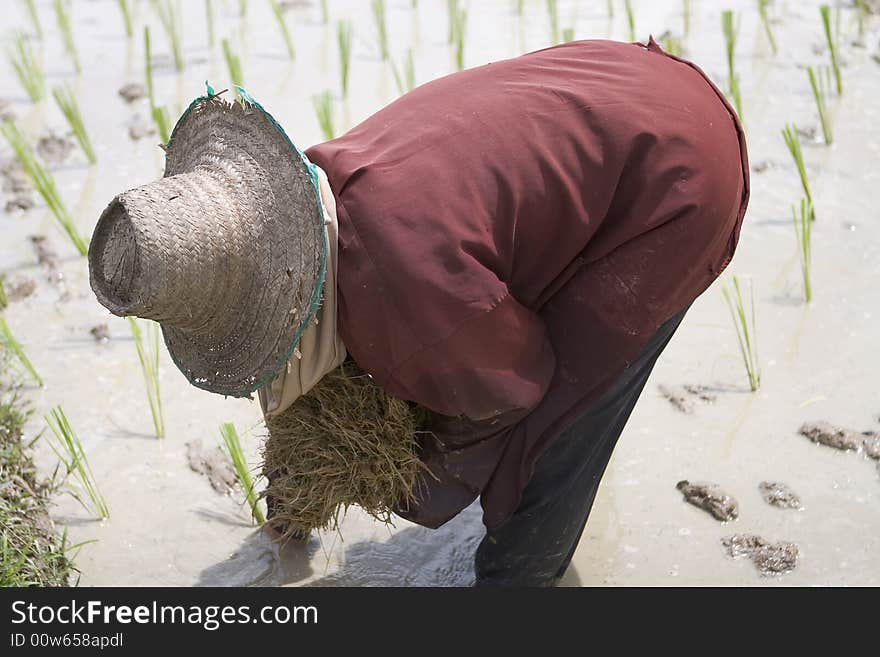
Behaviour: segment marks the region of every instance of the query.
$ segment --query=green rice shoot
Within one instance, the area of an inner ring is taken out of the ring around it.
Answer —
[[[412,50],[408,49],[403,62],[403,72],[399,71],[392,59],[392,70],[398,91],[402,95],[414,89],[415,85],[415,75],[413,55]]]
[[[802,280],[805,300],[808,304],[812,299],[811,274],[811,243],[812,209],[807,199],[801,199],[799,208],[793,205],[792,213],[802,274]]]
[[[240,59],[231,49],[228,39],[223,39],[221,44],[230,79],[234,86],[243,86],[244,81]]]
[[[68,85],[58,86],[53,89],[53,96],[60,110],[65,117],[79,144],[87,158],[90,164],[95,164],[97,159],[85,127],[82,115],[79,108],[77,101],[72,91]]]
[[[727,286],[722,288],[722,293],[726,302],[732,318],[745,368],[748,376],[750,389],[753,393],[760,387],[761,379],[760,365],[758,356],[755,308],[753,285],[749,281],[750,303],[750,313],[747,313],[743,300],[741,286],[737,276],[733,276],[733,287],[730,291]]]
[[[349,79],[352,51],[352,40],[353,30],[351,22],[347,20],[342,20],[337,23],[337,40],[339,52],[340,68],[340,79],[343,99],[348,97]]]
[[[634,11],[630,0],[624,0],[624,3],[627,20],[629,39],[632,43],[636,41],[635,21]]]
[[[42,27],[40,22],[38,13],[36,7],[35,0],[23,0],[36,35],[41,39],[43,35]]]
[[[130,8],[128,4],[128,0],[116,0],[122,16],[126,34],[130,39],[133,35],[133,28]]]
[[[330,91],[325,91],[320,94],[314,95],[312,99],[315,112],[322,134],[325,140],[332,140],[335,136],[333,121],[332,98]]]
[[[575,31],[573,27],[568,27],[563,29],[562,34],[562,39],[563,43],[569,43],[575,40]]]
[[[735,66],[735,51],[737,40],[738,28],[735,23],[734,13],[730,10],[722,11],[722,28],[725,41],[727,65],[728,69],[728,92],[734,103],[738,115],[742,119],[743,115],[741,94],[739,78]]]
[[[807,68],[808,76],[819,116],[824,140],[827,145],[831,145],[833,140],[832,130],[825,100],[827,93],[822,77],[817,75],[812,66]]]
[[[799,136],[796,129],[793,125],[786,125],[782,132],[784,140],[797,168],[803,190],[810,208],[811,218],[815,221],[815,208],[810,190],[809,180],[808,179],[801,146]]]
[[[454,43],[455,39],[455,25],[458,13],[459,5],[458,0],[447,0],[447,10],[448,32],[448,36],[447,40],[450,45]]]
[[[176,71],[180,72],[184,70],[184,63],[181,39],[177,13],[174,6],[170,0],[153,0],[153,5],[162,25],[170,44],[171,49]]]
[[[157,438],[162,439],[165,435],[164,417],[161,399],[161,393],[159,375],[159,335],[158,324],[154,322],[148,322],[145,336],[137,319],[127,317],[134,341],[145,385],[154,428]]]
[[[758,0],[758,6],[760,18],[767,38],[774,56],[777,54],[778,50],[776,41],[773,33],[768,11],[769,0]]]
[[[371,0],[371,7],[376,29],[380,52],[382,60],[389,60],[389,55],[388,38],[385,0]]]
[[[54,0],[54,5],[58,26],[61,33],[63,43],[66,51],[71,58],[74,68],[77,73],[81,73],[81,68],[70,21],[70,18],[65,8],[63,0]]]
[[[457,10],[454,22],[454,47],[456,66],[459,71],[464,70],[464,51],[466,38],[467,18],[467,9],[463,7]]]
[[[329,20],[329,14],[327,0],[321,0],[321,9],[322,23],[326,25]]]
[[[682,5],[683,28],[685,37],[689,35],[690,30],[691,18],[691,0],[683,0]]]
[[[233,423],[223,423],[220,428],[222,438],[244,492],[254,520],[261,525],[265,523],[265,517],[259,505],[259,497],[254,488],[254,482],[249,469],[246,458],[235,427]]]
[[[239,8],[239,16],[242,20],[246,17],[247,11],[247,0],[238,0]]]
[[[0,278],[0,310],[5,309],[9,304],[9,300],[7,295],[5,289],[2,278]]]
[[[45,76],[40,62],[31,45],[30,39],[24,33],[16,33],[13,38],[13,45],[7,56],[19,82],[33,102],[37,102],[45,96]]]
[[[213,48],[215,44],[214,16],[212,0],[205,0],[206,22],[207,22],[208,40],[209,46]]]
[[[842,95],[842,80],[838,60],[836,44],[832,34],[830,15],[830,7],[826,4],[820,6],[820,12],[827,45],[829,49],[831,59],[831,63],[835,78],[837,94]]]
[[[12,148],[26,173],[58,222],[80,255],[85,256],[88,251],[88,240],[81,236],[75,225],[74,221],[61,198],[53,178],[49,172],[42,166],[18,129],[11,121],[7,121],[0,125],[0,129]]]
[[[151,114],[160,137],[162,144],[167,144],[170,140],[172,126],[170,114],[168,108],[165,106],[161,106],[157,107],[152,107]]]
[[[28,358],[21,344],[16,340],[4,318],[0,314],[0,348],[6,351],[14,357],[41,388],[45,384]]]
[[[683,44],[681,40],[670,32],[667,31],[663,36],[661,40],[663,50],[668,53],[677,57],[683,57]]]
[[[70,424],[61,406],[51,409],[49,416],[45,416],[45,420],[54,435],[55,439],[50,445],[66,470],[65,479],[71,475],[75,476],[81,489],[81,493],[75,490],[71,494],[87,510],[95,512],[101,520],[109,518],[109,510],[105,500],[99,491],[96,482],[80,440]]]
[[[546,6],[549,19],[551,35],[551,40],[553,44],[558,44],[560,41],[559,24],[558,5],[557,0],[546,0]]]
[[[144,26],[144,46],[145,68],[145,84],[151,110],[155,107],[155,103],[154,88],[152,72],[152,56],[150,31],[149,26]]]
[[[289,58],[292,60],[295,58],[295,50],[291,35],[285,19],[283,11],[277,0],[270,0],[271,7],[285,43]]]

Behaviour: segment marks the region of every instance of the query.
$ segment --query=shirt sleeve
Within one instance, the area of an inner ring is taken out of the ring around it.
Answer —
[[[507,293],[490,307],[467,318],[438,343],[426,346],[392,371],[389,384],[392,394],[415,401],[433,411],[447,416],[463,416],[471,420],[490,423],[496,429],[515,423],[538,405],[546,393],[555,369],[555,358],[543,320]]]

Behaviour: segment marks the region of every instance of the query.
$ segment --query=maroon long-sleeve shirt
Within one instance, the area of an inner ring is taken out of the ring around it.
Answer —
[[[423,442],[423,456],[435,475],[423,477],[420,502],[399,512],[422,525],[439,526],[481,495],[485,525],[496,528],[514,512],[539,456],[611,383],[661,324],[689,304],[720,274],[733,255],[748,197],[748,166],[743,133],[729,104],[697,67],[664,54],[653,42],[647,45],[582,40],[475,68],[425,84],[378,112],[341,137],[307,150],[308,157],[326,171],[338,203],[339,233],[338,297],[339,329],[350,355],[391,394],[435,411],[434,438]]]

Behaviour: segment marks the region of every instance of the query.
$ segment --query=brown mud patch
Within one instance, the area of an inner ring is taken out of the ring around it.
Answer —
[[[660,384],[658,387],[661,394],[675,408],[681,412],[687,414],[693,414],[697,403],[714,403],[717,399],[717,395],[711,391],[709,387],[701,385],[686,384],[684,385],[672,385]]]
[[[67,159],[74,149],[74,143],[70,139],[51,134],[38,139],[36,150],[39,155],[50,167],[60,165]]]
[[[784,541],[772,543],[757,535],[751,534],[736,534],[722,539],[722,543],[726,549],[728,556],[734,559],[749,557],[762,576],[770,576],[781,575],[792,571],[797,565],[799,554],[799,548],[795,543]]]
[[[30,296],[36,291],[37,285],[36,281],[32,278],[20,277],[16,277],[3,281],[6,291],[7,297],[10,302],[20,301]]]
[[[91,328],[89,332],[97,343],[105,343],[110,340],[110,335],[108,326],[106,323],[102,323]]]
[[[710,513],[716,519],[723,522],[734,520],[738,517],[738,503],[734,498],[722,490],[718,485],[708,482],[690,482],[685,479],[676,483],[676,488],[681,492],[687,502]]]
[[[844,451],[859,451],[874,459],[880,458],[880,437],[873,431],[861,432],[843,427],[837,426],[825,421],[804,423],[799,430],[799,433],[816,443]]]
[[[775,507],[787,509],[802,509],[802,504],[798,495],[788,486],[781,482],[762,481],[759,485],[759,489],[765,502]]]
[[[214,490],[222,494],[229,494],[235,486],[237,478],[232,464],[228,456],[218,447],[206,449],[199,438],[187,443],[187,459],[190,469],[199,474],[206,476]]]
[[[118,90],[118,94],[124,99],[126,103],[130,104],[147,96],[147,90],[144,84],[138,83],[127,83]]]

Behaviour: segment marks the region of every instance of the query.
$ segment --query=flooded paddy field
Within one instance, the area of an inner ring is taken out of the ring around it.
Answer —
[[[605,474],[594,508],[564,585],[880,585],[880,451],[871,432],[880,432],[878,322],[880,318],[880,128],[880,17],[848,3],[830,7],[831,29],[837,48],[844,93],[827,90],[824,103],[834,142],[826,145],[806,67],[824,72],[831,62],[817,2],[768,2],[769,24],[779,52],[773,53],[755,1],[632,1],[633,33],[640,42],[651,36],[699,65],[722,89],[730,88],[721,13],[731,9],[738,24],[735,58],[751,165],[752,196],[736,257],[720,280],[696,301],[653,372]],[[472,554],[483,533],[477,505],[435,532],[400,520],[389,528],[352,508],[337,532],[314,533],[306,543],[277,547],[253,525],[239,489],[228,492],[206,474],[224,422],[234,423],[255,469],[264,432],[257,401],[225,399],[190,387],[162,348],[159,373],[166,436],[157,439],[130,325],[100,307],[89,287],[87,265],[43,201],[15,171],[13,151],[0,139],[0,276],[10,300],[2,315],[45,385],[23,376],[21,394],[35,411],[24,431],[28,441],[46,428],[43,416],[60,404],[81,441],[110,517],[100,521],[68,494],[58,494],[51,515],[81,547],[76,557],[82,585],[465,585],[472,581]],[[340,134],[397,97],[410,50],[416,85],[454,72],[457,49],[449,44],[447,2],[385,0],[390,61],[383,61],[368,2],[328,0],[325,23],[320,2],[280,2],[296,53],[292,61],[269,3],[214,2],[210,25],[202,2],[176,2],[183,69],[179,73],[154,2],[129,2],[134,35],[128,39],[116,1],[74,0],[68,15],[81,69],[77,75],[50,2],[36,2],[41,40],[23,3],[9,3],[1,40],[11,48],[15,29],[29,34],[50,88],[66,82],[77,99],[97,160],[90,166],[51,95],[33,104],[5,60],[0,66],[0,113],[12,119],[48,168],[79,232],[87,237],[113,195],[161,176],[164,161],[148,99],[130,85],[144,83],[143,26],[150,25],[155,102],[175,119],[210,82],[217,91],[231,86],[222,41],[240,58],[243,86],[273,114],[301,148],[324,140],[312,98],[329,91],[333,130]],[[464,67],[478,66],[553,44],[553,24],[544,1],[524,0],[522,16],[513,0],[470,1],[462,53]],[[625,2],[607,3],[558,1],[558,37],[631,39]],[[798,171],[781,135],[787,123],[798,127],[817,220],[812,223],[812,301],[805,303],[797,240],[790,209],[804,196]],[[754,290],[760,387],[751,392],[735,328],[721,291],[734,275]],[[341,97],[337,24],[349,20],[353,31],[348,95]],[[43,438],[34,444],[39,468],[48,475],[58,460]]]

